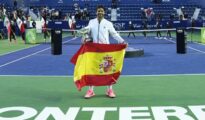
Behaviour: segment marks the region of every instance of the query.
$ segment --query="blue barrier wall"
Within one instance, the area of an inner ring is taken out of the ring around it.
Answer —
[[[117,22],[113,22],[113,24],[116,30],[128,30],[129,21],[115,21]],[[186,20],[184,21],[173,21],[172,24],[173,28],[182,27],[191,27],[191,21]],[[136,31],[137,30],[143,29],[142,26],[142,21],[132,21],[133,25]],[[76,24],[76,28],[79,29],[86,26],[89,23],[85,21],[78,21]],[[149,21],[147,24],[148,29],[157,29],[156,26],[156,21]],[[196,21],[195,26],[196,27],[205,27],[205,21]],[[169,21],[161,21],[161,27],[162,29],[166,29],[166,23]]]
[[[129,30],[128,24],[129,26],[129,21],[116,21],[114,22],[113,23],[113,24],[116,30]],[[191,21],[186,20],[184,21],[173,21],[172,24],[173,28],[182,27],[191,27]],[[142,27],[142,21],[132,21],[133,25],[135,30],[140,30],[144,29]],[[86,26],[87,26],[88,22],[89,21],[77,21],[76,24],[76,29],[80,29]],[[157,29],[156,26],[156,21],[149,21],[147,24],[148,29]],[[196,21],[195,26],[196,27],[205,27],[205,21]],[[59,26],[54,24],[53,23],[52,21],[48,27],[53,29],[55,28],[59,28]],[[65,20],[62,24],[63,24],[62,30],[63,29],[69,29],[68,24]],[[162,29],[166,29],[166,23],[169,21],[161,21],[161,27]]]
[[[118,30],[128,30],[129,21],[115,21],[117,22],[113,22],[113,24],[117,31]],[[187,20],[183,21],[173,21],[172,24],[173,28],[182,27],[191,27],[191,22]],[[76,24],[76,29],[80,29],[86,26],[87,26],[88,22],[89,21],[77,21]],[[143,29],[142,26],[142,21],[132,21],[133,25],[136,30]],[[148,29],[156,29],[156,21],[149,21],[147,24]],[[205,20],[203,21],[196,21],[195,26],[196,27],[205,27]],[[62,29],[69,29],[69,27],[67,26],[69,26],[67,21],[62,21],[60,25]],[[54,22],[49,22],[48,27],[54,29],[54,28],[58,28],[59,30],[59,24],[54,24]],[[161,28],[164,29],[166,28],[166,25],[167,21],[161,21]],[[0,22],[0,29],[6,28],[3,26],[3,22]]]

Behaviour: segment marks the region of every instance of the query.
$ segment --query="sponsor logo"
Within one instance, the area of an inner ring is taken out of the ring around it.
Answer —
[[[59,107],[45,107],[43,110],[39,111],[31,107],[19,106],[0,108],[0,120],[26,120],[30,119],[37,120],[48,120],[50,116],[51,117],[52,117],[56,120],[76,120],[77,116],[81,114],[78,113],[85,112],[91,112],[92,114],[90,120],[105,120],[107,113],[111,114],[116,115],[115,111],[116,112],[118,113],[119,120],[133,120],[133,118],[144,120],[154,120],[166,120],[170,120],[174,117],[178,120],[205,120],[205,105],[193,105],[185,107],[175,106],[154,106],[148,107],[144,106],[140,107],[69,107],[66,112],[62,111]],[[14,112],[20,112],[23,114],[14,114]],[[9,115],[9,114],[13,117],[6,117],[5,114]]]
[[[63,3],[63,0],[58,0],[58,3]]]
[[[134,28],[141,28],[141,25],[139,24],[133,24]]]
[[[120,30],[125,28],[125,23],[115,23],[113,24],[115,29]]]

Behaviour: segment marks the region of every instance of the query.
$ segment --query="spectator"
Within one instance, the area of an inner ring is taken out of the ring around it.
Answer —
[[[0,39],[5,39],[5,34],[3,29],[1,29],[0,32]]]
[[[146,19],[146,14],[144,8],[141,8],[141,19],[144,20]]]
[[[76,11],[75,15],[75,19],[78,20],[80,20],[82,16],[81,15],[80,11]]]
[[[22,39],[24,42],[25,43],[26,43],[25,36],[25,25],[24,21],[22,21],[19,17],[17,20],[17,24],[20,30]]]
[[[167,29],[171,29],[172,27],[172,20],[168,20],[170,21],[167,21],[166,26]],[[167,30],[167,38],[165,37],[166,40],[168,37],[168,39],[172,39],[171,35],[171,31],[169,30]]]
[[[180,21],[184,20],[184,19],[183,15],[180,15],[179,18]]]
[[[84,8],[82,16],[83,20],[89,20],[89,14],[87,8]]]
[[[156,39],[161,39],[161,31],[160,33],[161,26],[161,22],[159,17],[158,16],[156,23],[157,32],[157,36]]]
[[[44,34],[44,41],[46,42],[47,37],[49,37],[49,34],[47,28],[47,23],[46,16],[42,17],[42,21],[41,19],[42,25],[42,31]]]
[[[144,10],[145,12],[145,13],[147,20],[151,21],[153,19],[154,13],[153,8],[148,8]]]
[[[36,28],[36,23],[33,19],[32,23],[32,27],[35,28]]]
[[[73,7],[74,5],[74,10],[77,11],[81,10],[80,9],[79,5],[77,4],[79,3],[74,3]]]
[[[132,21],[129,21],[129,26],[128,24],[129,30],[133,30],[129,32],[128,36],[129,38],[130,34],[133,34],[134,38],[135,36],[135,35],[133,31],[134,29],[134,24],[133,26]]]
[[[145,20],[143,20],[142,24],[142,28],[143,30],[147,30],[148,29],[147,25],[147,21]],[[146,39],[147,36],[146,31],[143,31],[143,34]]]
[[[71,19],[71,24],[70,28],[72,31],[73,29],[72,34],[75,38],[76,34],[75,30],[76,28],[76,23],[75,16],[72,16]]]
[[[15,10],[17,10],[17,2],[18,1],[14,0],[13,5]]]
[[[14,43],[17,43],[16,39],[15,30],[15,24],[13,20],[10,20],[9,24],[8,25],[8,29],[7,27],[8,31],[8,35],[10,43],[12,42],[12,39],[14,39]]]
[[[184,20],[187,20],[188,19],[188,15],[185,11],[184,13]]]
[[[118,0],[112,0],[112,6],[111,4],[112,9],[116,9],[117,7]]]

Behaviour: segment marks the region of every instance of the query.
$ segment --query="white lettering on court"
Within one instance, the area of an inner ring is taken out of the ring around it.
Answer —
[[[44,108],[42,112],[34,119],[37,120],[47,120],[51,114],[55,120],[75,120],[76,117],[80,109],[79,107],[73,107],[69,108],[66,114],[63,113],[60,108],[56,107],[48,107]]]
[[[190,110],[193,112],[197,119],[198,120],[205,120],[205,105],[200,105],[202,106],[198,105],[200,106],[189,106]]]
[[[191,116],[187,115],[187,110],[185,108],[176,106],[169,106],[165,107],[162,106],[158,107],[151,107],[155,120],[169,120],[168,116],[169,117],[176,117],[180,120],[194,120]]]
[[[0,120],[25,120],[31,118],[37,114],[37,111],[35,109],[28,107],[21,107],[15,106],[17,107],[12,107],[0,108],[0,114],[8,112],[16,112],[16,111],[24,113],[22,115],[14,117],[1,117],[0,115]]]
[[[149,117],[151,116],[149,110],[148,112],[148,107],[121,107],[119,110],[119,120],[134,120],[133,117],[138,117],[142,118],[139,120],[153,120]],[[147,117],[143,119],[142,117]]]
[[[195,120],[193,117],[197,118],[197,120],[205,120],[205,105],[191,105],[186,108],[178,106],[167,106],[139,107],[88,107],[68,107],[68,109],[65,113],[58,107],[45,107],[42,111],[38,111],[34,108],[21,106],[16,106],[10,107],[0,108],[0,120],[26,120],[30,119],[35,120],[48,120],[50,116],[51,117],[52,117],[56,120],[76,120],[77,115],[81,112],[87,111],[90,112],[91,110],[92,114],[90,120],[105,120],[106,112],[116,112],[114,113],[119,112],[119,120],[153,120],[151,119],[158,120],[170,120],[170,117],[175,118],[179,120]],[[6,114],[9,115],[9,113],[14,113],[17,112],[21,112],[22,114],[14,116],[5,116]],[[190,110],[189,114],[188,110]],[[5,114],[4,116],[2,115]]]
[[[81,110],[84,111],[93,111],[93,113],[91,119],[92,120],[104,120],[105,115],[106,111],[117,111],[117,108],[115,107],[85,107]]]

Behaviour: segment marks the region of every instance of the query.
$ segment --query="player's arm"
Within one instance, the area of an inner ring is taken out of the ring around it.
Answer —
[[[110,27],[109,30],[109,32],[114,39],[118,41],[118,43],[120,43],[127,44],[127,43],[117,32],[113,26],[113,25],[111,22],[109,26]]]
[[[88,41],[90,41],[89,37],[90,39],[89,34],[91,30],[91,21],[89,21],[89,24],[85,27],[79,30],[78,33],[78,34],[82,35],[82,42],[83,44]]]
[[[78,33],[83,34],[81,35],[86,34],[90,33],[91,27],[92,22],[90,21],[89,20],[89,24],[85,27],[79,30],[78,29]]]

